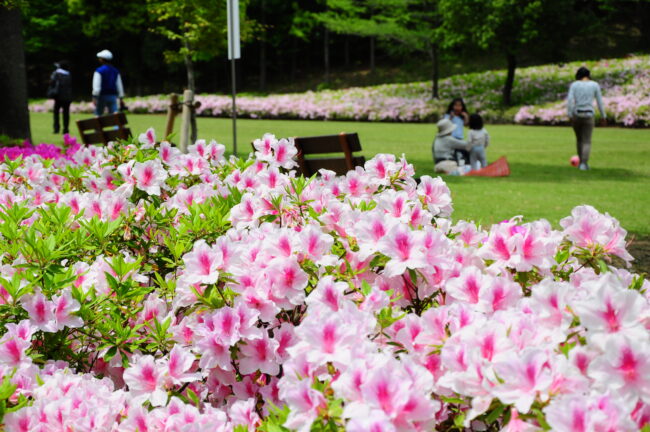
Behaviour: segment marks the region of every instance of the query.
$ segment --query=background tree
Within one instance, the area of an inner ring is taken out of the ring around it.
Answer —
[[[375,45],[375,39],[399,43],[402,51],[409,53],[423,53],[429,56],[431,63],[432,97],[436,99],[439,95],[439,51],[441,35],[440,20],[437,0],[327,0],[327,10],[314,15],[316,19],[324,23],[327,28],[337,33],[366,37],[370,38],[370,70],[374,71]]]
[[[24,138],[31,139],[31,133],[29,119],[26,72],[25,67],[25,60],[21,13],[19,8],[21,2],[12,0],[5,0],[0,6],[0,66],[0,93],[3,99],[0,105],[0,135],[7,135],[12,138]]]
[[[445,45],[449,47],[465,44],[475,44],[484,49],[494,49],[506,58],[507,74],[503,89],[503,103],[507,106],[512,105],[512,93],[516,68],[521,57],[525,53],[530,54],[551,49],[558,50],[569,47],[570,37],[589,30],[587,16],[595,18],[587,2],[575,0],[438,0],[441,15]]]
[[[147,0],[148,11],[156,24],[153,30],[178,44],[178,50],[166,50],[164,54],[167,61],[171,63],[183,61],[187,75],[187,88],[196,93],[195,66],[196,61],[208,60],[227,50],[227,15],[226,0],[217,1],[213,0]],[[249,36],[254,23],[250,20],[246,20],[246,9],[248,1],[240,0],[239,4],[241,37],[245,41]],[[191,124],[191,139],[193,143],[197,138],[196,115],[192,111]]]

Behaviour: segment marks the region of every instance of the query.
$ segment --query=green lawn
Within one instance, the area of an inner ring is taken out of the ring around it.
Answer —
[[[521,214],[528,220],[546,218],[555,225],[576,205],[589,204],[618,218],[628,231],[645,236],[650,234],[650,130],[604,128],[595,130],[590,172],[581,172],[569,165],[568,160],[575,152],[573,132],[569,127],[542,127],[499,125],[488,125],[492,145],[487,149],[490,161],[501,155],[507,155],[513,174],[507,178],[492,179],[488,178],[446,177],[453,194],[455,218],[472,219],[488,224]],[[322,121],[240,120],[238,124],[239,150],[249,152],[251,140],[267,132],[275,133],[277,137],[329,134],[341,132],[358,132],[366,158],[378,153],[405,153],[409,161],[414,164],[418,175],[434,175],[431,153],[431,143],[435,133],[435,125],[426,124],[330,122]],[[198,118],[199,138],[213,138],[231,148],[232,143],[231,120]],[[32,118],[32,130],[35,141],[58,143],[62,139],[51,133],[51,114],[33,113]],[[134,133],[139,133],[152,126],[161,134],[164,128],[165,118],[159,115],[130,115],[129,120]]]

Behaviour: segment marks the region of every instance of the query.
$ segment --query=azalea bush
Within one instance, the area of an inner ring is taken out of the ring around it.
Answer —
[[[52,144],[42,143],[34,146],[28,139],[18,144],[13,143],[9,146],[0,147],[0,160],[8,159],[13,160],[19,158],[23,158],[34,155],[38,156],[44,159],[63,159],[72,160],[72,157],[81,146],[74,137],[64,133],[63,140],[63,148]]]
[[[251,118],[284,119],[308,119],[423,122],[435,121],[443,114],[452,98],[464,97],[471,112],[480,112],[488,122],[544,123],[553,124],[563,121],[564,110],[555,107],[552,115],[537,109],[564,99],[578,67],[584,65],[590,67],[593,77],[602,85],[611,121],[626,126],[648,126],[648,86],[647,71],[650,67],[650,56],[638,56],[624,59],[611,59],[594,62],[575,62],[566,64],[538,66],[518,69],[513,90],[513,103],[523,108],[503,110],[502,104],[502,87],[506,74],[505,70],[490,71],[452,76],[440,81],[440,99],[434,100],[430,97],[431,82],[419,82],[403,84],[389,84],[359,88],[262,96],[238,95],[238,116]],[[226,95],[199,95],[195,98],[202,104],[197,110],[198,116],[227,117],[231,115],[232,100]],[[126,98],[131,113],[166,113],[169,103],[167,95],[157,95],[148,97]],[[93,114],[94,106],[89,102],[72,103],[71,112]],[[52,111],[52,101],[30,103],[30,109],[35,112]],[[646,93],[639,91],[643,87]]]
[[[423,176],[416,183],[413,167],[404,159],[381,153],[341,178],[326,170],[309,179],[296,175],[293,142],[267,135],[254,143],[256,151],[246,159],[226,158],[224,145],[200,140],[185,154],[165,142],[158,145],[151,129],[136,142],[81,148],[68,160],[26,155],[0,164],[0,415],[6,431],[303,431],[600,430],[634,431],[650,427],[650,311],[647,281],[624,268],[633,259],[626,250],[626,232],[615,219],[589,206],[576,207],[555,230],[546,220],[526,221],[517,216],[490,227],[450,219],[453,209],[449,190],[441,179]]]

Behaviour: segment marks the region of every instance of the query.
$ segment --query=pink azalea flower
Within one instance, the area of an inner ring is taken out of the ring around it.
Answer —
[[[239,400],[233,403],[229,410],[230,419],[233,425],[238,426],[246,426],[250,432],[256,431],[261,420],[255,409],[256,399],[254,398],[250,398],[246,400]]]
[[[144,191],[151,195],[160,195],[162,186],[168,177],[168,174],[158,159],[156,159],[143,162],[136,162],[133,167],[133,177],[135,180],[135,186],[139,189]]]
[[[247,375],[252,373],[258,370],[263,373],[271,375],[277,375],[280,370],[276,353],[279,345],[275,339],[270,339],[265,332],[261,338],[247,341],[245,345],[240,345],[240,350],[243,357],[240,358],[239,369],[242,374]]]
[[[390,231],[381,241],[379,246],[379,250],[391,259],[386,265],[384,273],[388,277],[401,275],[408,269],[418,269],[426,266],[426,261],[421,249],[423,236],[422,232],[415,232],[400,224],[393,227]]]
[[[310,387],[310,380],[304,379],[294,384],[280,387],[280,398],[285,401],[290,408],[290,413],[284,425],[287,428],[293,429],[299,432],[309,432],[314,421],[318,416],[319,410],[325,408],[326,404],[324,396],[320,392]]]
[[[593,338],[596,343],[605,342],[601,337],[605,334],[624,334],[634,338],[647,336],[646,329],[642,326],[643,311],[648,309],[648,302],[636,291],[630,290],[623,286],[616,275],[609,273],[596,280],[583,285],[593,296],[574,302],[572,306],[582,323],[588,330],[588,337]]]
[[[56,322],[56,331],[61,330],[66,327],[73,328],[77,328],[83,326],[83,320],[79,317],[72,314],[80,309],[80,303],[71,297],[71,290],[68,288],[63,290],[61,294],[53,297],[52,301],[54,308],[54,314]]]
[[[193,283],[196,282],[207,284],[212,284],[217,282],[219,275],[218,267],[222,264],[222,256],[220,252],[209,246],[202,239],[197,241],[191,251],[184,255],[183,259],[188,280]]]
[[[448,187],[440,177],[433,178],[425,175],[420,178],[420,183],[417,189],[418,195],[421,196],[430,213],[435,216],[444,217],[449,217],[453,211],[451,196],[451,193]]]
[[[56,320],[54,313],[54,307],[51,301],[47,300],[45,296],[38,289],[31,295],[22,296],[21,303],[24,309],[28,312],[30,321],[32,324],[40,330],[47,332],[53,332],[57,330]]]
[[[552,382],[548,365],[549,357],[544,351],[534,348],[529,348],[520,353],[513,352],[506,358],[494,364],[497,375],[504,382],[494,387],[492,393],[506,404],[513,404],[518,411],[526,414],[537,397],[544,398],[547,390]]]
[[[273,151],[273,156],[271,160],[271,164],[276,164],[285,169],[290,169],[298,165],[293,158],[297,155],[297,150],[293,142],[293,139],[290,140],[282,139],[279,140],[271,143],[271,148]]]
[[[141,144],[142,144],[142,148],[147,149],[152,148],[154,147],[156,143],[156,139],[155,132],[153,128],[149,128],[145,133],[140,134],[138,139]]]
[[[576,246],[591,249],[596,246],[601,246],[608,253],[615,255],[628,262],[634,258],[627,252],[625,242],[626,231],[620,227],[619,222],[607,214],[601,214],[591,206],[585,205],[576,207],[572,211],[571,216],[565,218],[560,221],[560,225],[564,228],[564,232],[568,237]]]
[[[171,385],[180,385],[187,382],[192,382],[200,379],[200,374],[189,372],[196,360],[193,354],[179,345],[175,345],[169,353],[169,357],[166,365],[167,369],[166,373]]]
[[[7,332],[0,339],[0,365],[6,365],[13,368],[21,366],[23,364],[31,362],[31,359],[27,356],[26,351],[31,345],[31,335],[34,330],[29,322],[25,320],[18,325],[12,324],[7,324]],[[28,330],[26,334],[21,334],[24,329]]]
[[[141,402],[148,401],[154,406],[163,406],[167,401],[167,393],[164,389],[164,372],[162,366],[156,362],[152,355],[146,355],[132,360],[133,365],[125,370],[124,375],[124,380],[129,388],[130,393],[134,396],[136,401]]]
[[[594,379],[603,387],[610,389],[620,395],[632,407],[640,399],[646,403],[650,403],[650,345],[647,341],[631,340],[622,336],[618,336],[609,339],[605,346],[605,351],[603,355],[593,360],[590,365],[588,371],[589,376]]]

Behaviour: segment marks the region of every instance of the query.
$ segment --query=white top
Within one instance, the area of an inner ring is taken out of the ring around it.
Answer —
[[[481,128],[483,129],[477,130],[470,129],[468,135],[468,147],[474,147],[478,146],[487,147],[489,144],[489,135],[485,128]]]
[[[597,82],[590,80],[580,80],[572,83],[570,87],[567,99],[567,110],[569,117],[574,117],[578,115],[583,116],[593,116],[594,112],[593,103],[595,98],[597,102],[601,117],[605,118],[605,114],[600,87]]]
[[[101,81],[102,79],[101,74],[95,71],[93,76],[92,87],[92,96],[97,98],[100,94],[101,88]],[[118,98],[124,98],[124,93],[123,84],[121,78],[121,74],[118,74],[116,82],[116,87],[118,94]]]

